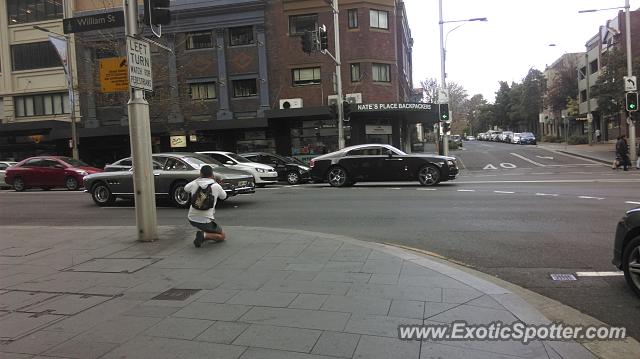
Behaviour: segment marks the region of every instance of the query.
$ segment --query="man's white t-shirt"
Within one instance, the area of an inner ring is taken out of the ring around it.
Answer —
[[[207,210],[199,210],[190,206],[188,217],[190,221],[201,223],[208,223],[214,220],[215,208],[218,198],[223,200],[227,198],[227,194],[215,180],[211,178],[199,178],[185,185],[184,190],[192,195],[194,195],[199,187],[205,189],[210,183],[213,196],[214,196],[214,203],[212,208]]]

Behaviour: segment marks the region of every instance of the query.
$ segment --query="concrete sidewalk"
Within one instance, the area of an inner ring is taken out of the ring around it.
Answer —
[[[424,358],[594,358],[584,346],[574,342],[533,342],[526,345],[519,342],[459,341],[402,341],[398,339],[398,324],[439,324],[462,320],[473,324],[522,321],[531,324],[546,324],[548,320],[519,296],[499,286],[433,258],[399,248],[332,235],[300,231],[244,227],[227,227],[228,241],[224,243],[207,243],[197,250],[192,243],[193,230],[188,227],[161,227],[161,240],[153,243],[140,243],[132,240],[135,229],[130,227],[19,227],[3,226],[0,252],[0,358],[244,358]]]
[[[567,145],[555,143],[538,143],[539,147],[563,153],[572,155],[583,158],[588,159],[606,164],[611,165],[616,156],[615,149],[615,142],[611,143],[604,143],[589,145]]]

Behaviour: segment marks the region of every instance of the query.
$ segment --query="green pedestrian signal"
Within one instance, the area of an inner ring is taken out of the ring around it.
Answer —
[[[448,121],[449,119],[449,105],[447,104],[439,104],[439,120],[442,121]]]
[[[631,112],[639,111],[638,110],[638,93],[636,92],[627,92],[625,96],[626,98],[626,111]]]

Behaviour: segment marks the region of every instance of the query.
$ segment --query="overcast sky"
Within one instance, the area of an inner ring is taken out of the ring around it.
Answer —
[[[542,71],[564,53],[583,52],[585,43],[598,32],[600,26],[617,16],[617,10],[611,10],[592,13],[578,14],[578,10],[624,6],[625,0],[443,0],[443,20],[447,21],[483,17],[488,17],[488,22],[469,22],[450,33],[446,44],[447,54],[446,68],[447,80],[458,83],[464,87],[470,96],[479,93],[492,103],[498,88],[498,81],[521,81],[531,66]],[[413,63],[414,86],[419,88],[419,81],[426,78],[440,78],[440,68],[438,0],[404,0],[414,41]],[[456,27],[459,23],[445,24],[444,34]],[[637,9],[640,5],[640,0],[631,0],[631,10]],[[640,46],[640,41],[633,42]],[[553,43],[555,47],[547,46]]]

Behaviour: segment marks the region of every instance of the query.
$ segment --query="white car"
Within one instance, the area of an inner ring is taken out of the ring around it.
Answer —
[[[243,157],[232,152],[218,151],[203,151],[197,153],[206,155],[218,161],[227,167],[248,172],[254,176],[255,180],[256,186],[263,187],[267,185],[276,183],[278,179],[278,174],[275,169],[271,166],[250,161]]]
[[[1,161],[0,164],[0,188],[11,187],[10,185],[6,184],[5,179],[6,169],[11,166],[15,165],[18,162],[6,161]]]

